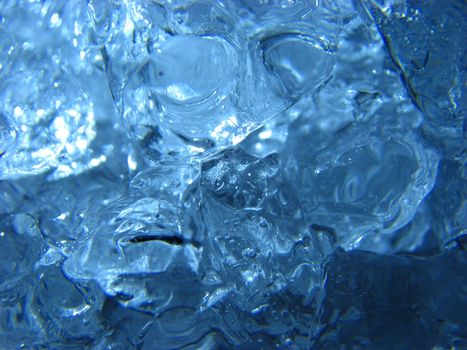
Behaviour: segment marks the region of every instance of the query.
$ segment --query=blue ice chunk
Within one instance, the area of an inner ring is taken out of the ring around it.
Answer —
[[[339,42],[341,27],[337,25],[348,8],[334,4],[313,5],[304,3],[267,7],[270,16],[278,11],[288,18],[280,28],[271,26],[273,20],[267,14],[264,23],[255,27],[253,23],[262,5],[240,6],[235,2],[226,1],[212,6],[202,2],[175,3],[164,6],[151,6],[145,3],[138,6],[132,3],[120,6],[107,1],[100,4],[91,3],[95,33],[104,46],[107,70],[114,98],[134,139],[141,147],[148,161],[153,161],[168,155],[177,157],[196,156],[211,150],[237,144],[266,121],[288,108],[303,96],[312,93],[328,79],[334,67],[334,54]],[[172,26],[173,35],[164,31],[164,25]],[[105,16],[109,12],[115,13],[114,17]],[[312,11],[306,12],[307,6],[312,6]]]
[[[141,344],[146,331],[153,321],[153,316],[146,313],[142,313],[130,308],[125,307],[118,302],[115,298],[106,297],[103,302],[101,309],[100,315],[103,325],[108,329],[114,330],[105,337],[96,338],[95,349],[123,348],[131,348]]]
[[[192,200],[197,209],[194,220],[198,228],[196,237],[204,247],[203,269],[216,279],[216,290],[206,301],[206,306],[212,306],[233,292],[238,308],[249,310],[257,308],[266,301],[265,295],[271,292],[281,290],[300,274],[301,264],[310,264],[311,272],[310,289],[301,290],[305,298],[310,296],[314,286],[318,286],[321,282],[319,263],[333,245],[327,246],[328,237],[319,237],[311,235],[303,215],[301,204],[295,190],[287,181],[284,176],[279,155],[273,154],[263,158],[256,158],[237,148],[233,148],[220,153],[202,164],[200,178]],[[299,249],[302,244],[310,246],[298,254]]]
[[[76,163],[86,156],[89,146],[95,135],[95,122],[92,102],[84,92],[73,82],[71,77],[61,73],[60,67],[51,68],[45,58],[27,52],[18,52],[15,64],[4,77],[1,97],[2,105],[0,113],[1,117],[2,139],[0,178],[5,179],[40,173],[56,168],[57,177],[65,176],[81,170],[82,166]],[[24,89],[28,85],[32,85],[33,89]]]
[[[431,211],[431,215],[433,218],[433,225],[436,235],[442,244],[447,244],[465,235],[467,227],[467,218],[466,205],[467,191],[466,180],[467,176],[465,159],[458,160],[442,159],[440,163],[439,172],[436,184],[429,198]]]
[[[315,149],[302,148],[289,167],[290,182],[294,185],[302,203],[305,217],[309,223],[330,227],[336,231],[339,244],[347,249],[358,246],[361,239],[367,235],[382,235],[389,234],[399,229],[412,220],[420,204],[433,187],[437,173],[438,157],[434,151],[426,147],[414,136],[392,134],[388,132],[384,134],[366,123],[357,123],[338,133],[331,143],[317,144]]]
[[[0,329],[2,336],[0,340],[0,346],[4,348],[16,348],[22,344],[37,345],[44,343],[46,337],[45,333],[28,307],[29,305],[29,295],[26,293],[17,295],[13,298],[6,298],[1,302],[0,315],[0,320],[1,324]]]
[[[167,201],[178,206],[183,206],[188,191],[191,186],[197,179],[199,172],[199,164],[196,162],[187,162],[180,161],[176,162],[158,162],[155,166],[147,168],[139,172],[131,179],[130,186],[131,190],[140,193],[144,193],[148,196],[153,196]]]
[[[89,28],[86,4],[82,1],[73,1],[61,3],[44,2],[7,2],[2,7],[2,22],[0,26],[3,56],[0,67],[1,89],[0,126],[1,146],[0,179],[11,179],[48,172],[51,179],[64,177],[84,171],[101,163],[105,153],[92,152],[91,145],[96,135],[96,118],[94,106],[100,104],[100,98],[91,97],[88,91],[88,83],[97,87],[106,86],[103,79],[99,79],[97,71],[102,58],[96,48],[91,46],[88,40]],[[105,114],[112,114],[110,109]]]
[[[395,1],[385,10],[373,3],[366,4],[384,38],[387,49],[403,77],[407,89],[414,102],[425,114],[427,118],[423,126],[424,137],[438,149],[442,156],[440,171],[433,194],[430,198],[431,206],[436,214],[434,220],[437,235],[443,243],[463,234],[466,226],[463,201],[466,195],[465,180],[465,117],[466,113],[465,80],[465,16],[467,9],[464,3],[449,1],[442,4],[430,3],[420,7],[416,1],[401,2]],[[451,210],[444,210],[449,205]]]
[[[1,218],[0,225],[0,235],[2,254],[6,260],[1,264],[0,285],[0,292],[4,295],[15,294],[17,290],[23,283],[27,284],[35,263],[40,256],[42,248],[40,233],[37,226],[37,222],[31,216],[24,214],[18,214],[16,215],[8,215]]]
[[[421,7],[419,1],[391,1],[386,8],[381,6],[377,2],[365,1],[364,2],[375,21],[385,41],[386,46],[394,62],[401,73],[408,91],[415,104],[426,113],[429,121],[425,127],[428,133],[435,143],[444,144],[443,149],[454,149],[457,154],[462,151],[465,142],[463,135],[463,125],[467,108],[467,99],[465,98],[466,62],[465,32],[467,28],[465,18],[467,9],[465,3],[457,1],[435,2],[425,3]]]
[[[171,275],[178,274],[180,286],[186,280],[187,285],[193,282],[198,271],[202,248],[189,237],[185,237],[182,232],[183,216],[179,209],[168,202],[148,197],[138,199],[133,197],[119,199],[103,210],[99,217],[91,217],[88,222],[84,222],[83,227],[89,227],[88,237],[84,242],[65,262],[65,271],[68,277],[78,280],[95,280],[109,296],[118,296],[126,305],[137,308],[147,309],[153,312],[160,312],[180,302],[175,295],[183,290],[170,284]],[[159,286],[157,280],[161,283],[165,283],[165,287]]]
[[[0,12],[0,249],[0,348],[145,349],[238,349],[417,348],[465,348],[465,288],[466,208],[464,118],[465,47],[463,40],[465,5],[458,2],[378,1],[194,0],[154,1],[74,0],[66,2],[20,0],[3,2]]]
[[[0,340],[0,346],[6,348],[14,348],[23,342],[30,344],[36,344],[44,339],[44,333],[30,309],[30,292],[34,285],[34,265],[41,255],[43,245],[36,221],[31,216],[23,214],[1,216],[0,223],[0,251],[4,259],[0,267],[0,332],[2,336]]]
[[[337,252],[328,263],[326,268],[328,276],[322,320],[324,326],[321,334],[315,344],[316,348],[332,348],[343,343],[359,347],[398,348],[463,347],[467,344],[465,336],[467,319],[463,311],[467,305],[466,293],[459,293],[459,288],[464,288],[467,282],[464,271],[467,263],[465,251],[456,249],[440,255],[423,259],[411,256],[389,256],[356,250],[348,253],[341,251]]]
[[[34,314],[40,326],[48,336],[45,343],[50,344],[65,342],[79,346],[89,346],[95,343],[96,339],[102,337],[104,330],[102,325],[98,318],[102,305],[102,295],[96,292],[97,286],[93,285],[84,286],[74,283],[66,278],[61,270],[60,265],[53,265],[41,270],[40,281],[35,287],[29,312]]]

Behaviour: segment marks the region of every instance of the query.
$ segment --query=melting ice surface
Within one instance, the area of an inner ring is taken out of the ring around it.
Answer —
[[[465,115],[467,5],[461,1],[368,0],[278,1],[236,0],[209,1],[89,0],[54,1],[19,0],[0,3],[0,349],[14,349],[459,349],[467,347]]]

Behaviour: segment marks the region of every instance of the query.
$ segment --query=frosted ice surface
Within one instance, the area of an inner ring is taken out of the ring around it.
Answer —
[[[2,78],[2,105],[1,109],[2,147],[2,166],[0,176],[4,178],[12,178],[44,172],[53,168],[62,173],[73,173],[78,166],[77,161],[85,155],[90,143],[95,138],[95,121],[92,102],[84,92],[58,67],[52,67],[39,55],[30,54],[25,50],[18,50],[15,54],[14,61]]]
[[[298,0],[160,0],[74,0],[70,1],[17,0],[0,3],[0,294],[0,348],[135,349],[430,349],[467,348],[466,270],[465,77],[465,3],[460,1]]]
[[[92,149],[91,144],[95,138],[97,119],[103,117],[95,115],[95,106],[98,110],[102,102],[91,95],[95,90],[106,86],[98,72],[98,63],[102,58],[97,51],[86,39],[89,34],[89,21],[85,2],[79,1],[64,3],[13,1],[2,4],[2,21],[0,25],[2,53],[2,62],[0,66],[1,89],[0,94],[2,103],[0,109],[1,158],[0,175],[2,179],[15,178],[47,172],[55,179],[78,173],[95,166],[105,155]]]

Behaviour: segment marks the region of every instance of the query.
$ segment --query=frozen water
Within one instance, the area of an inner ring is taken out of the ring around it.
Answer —
[[[293,279],[297,267],[302,262],[308,265],[312,271],[311,288],[320,282],[318,263],[325,252],[325,246],[315,237],[311,237],[305,223],[299,200],[293,189],[284,178],[281,169],[281,161],[276,153],[260,159],[255,158],[234,147],[221,153],[203,164],[196,192],[192,201],[197,207],[197,214],[194,220],[199,226],[197,239],[206,250],[204,267],[209,275],[216,276],[217,291],[207,300],[208,305],[218,302],[220,297],[219,292],[239,294],[235,297],[239,308],[254,309],[263,303],[264,295],[273,290],[282,290],[287,279]],[[293,263],[288,259],[295,254],[299,255]],[[313,245],[313,249],[309,250],[299,247]],[[305,249],[301,254],[296,253],[300,249]]]
[[[47,172],[51,178],[59,178],[82,172],[99,164],[106,155],[103,151],[93,147],[98,122],[106,117],[101,115],[105,93],[101,93],[102,97],[97,97],[95,92],[107,88],[102,72],[102,57],[99,52],[87,39],[90,34],[90,30],[86,4],[82,1],[62,3],[31,1],[8,1],[1,5],[2,20],[0,24],[2,55],[0,70],[1,83],[0,132],[2,139],[0,143],[2,159],[0,166],[0,179],[11,179]],[[112,108],[107,107],[106,114],[113,114]]]
[[[298,151],[289,175],[301,199],[305,216],[308,222],[331,227],[336,231],[339,243],[345,248],[356,247],[363,236],[371,234],[384,235],[395,231],[411,221],[420,203],[433,187],[437,172],[438,158],[433,151],[424,148],[421,141],[409,134],[405,140],[402,135],[392,134],[386,129],[384,136],[375,128],[366,124],[357,123],[337,133],[331,143],[312,148],[304,147]],[[385,185],[391,183],[390,187]]]
[[[15,178],[26,175],[39,173],[54,169],[60,174],[69,174],[75,172],[81,167],[76,162],[85,156],[90,143],[95,138],[95,122],[92,102],[85,93],[58,69],[54,71],[42,58],[20,50],[14,60],[15,67],[11,67],[2,79],[6,86],[2,88],[2,109],[1,113],[2,143],[2,166],[0,176],[4,178]]]
[[[25,284],[32,271],[32,267],[40,256],[42,243],[40,239],[40,232],[37,228],[34,218],[30,217],[25,214],[19,214],[14,216],[10,215],[2,218],[1,234],[2,248],[5,260],[2,264],[1,269],[0,290],[1,294],[10,295],[15,293],[15,286],[21,285],[23,281]]]
[[[383,349],[442,349],[467,347],[466,282],[465,65],[465,3],[457,1],[297,0],[170,0],[73,0],[69,1],[17,0],[0,3],[0,255],[0,348],[103,349],[325,349],[334,348]]]
[[[311,93],[329,78],[334,66],[334,52],[339,41],[340,27],[332,27],[327,33],[319,33],[329,22],[341,20],[342,11],[338,5],[325,3],[320,6],[303,3],[267,7],[265,18],[261,18],[261,3],[241,6],[235,2],[227,2],[212,6],[202,0],[180,4],[168,4],[164,7],[151,7],[144,3],[132,10],[129,6],[119,11],[127,18],[115,24],[118,34],[124,37],[118,50],[124,50],[124,57],[131,54],[137,57],[131,64],[136,68],[114,68],[111,54],[108,63],[115,99],[120,108],[128,128],[138,144],[154,152],[143,152],[152,162],[168,155],[172,157],[196,156],[216,149],[238,144],[248,134],[304,96]],[[141,27],[129,23],[149,21],[153,15],[161,19],[148,26]],[[273,26],[279,15],[285,15],[284,24]],[[172,32],[163,31],[163,23],[173,26]],[[147,36],[152,24],[157,35]],[[121,66],[122,60],[119,54],[117,64]],[[114,48],[112,41],[105,44]],[[312,11],[305,10],[311,6]]]
[[[466,29],[464,5],[457,1],[446,1],[443,5],[443,11],[440,11],[439,4],[434,3],[428,3],[421,7],[417,7],[417,1],[394,1],[388,14],[376,4],[372,4],[368,7],[386,42],[392,58],[401,72],[405,83],[412,99],[426,114],[430,122],[441,128],[450,129],[452,133],[461,132],[463,120],[467,107],[465,97],[462,92],[462,81],[465,81],[465,42],[463,33]],[[452,143],[460,143],[455,138]],[[446,45],[438,45],[442,41]],[[457,138],[462,136],[457,134]]]
[[[327,325],[315,348],[334,348],[343,343],[360,348],[376,347],[385,349],[402,347],[419,348],[448,347],[452,345],[462,348],[465,344],[465,335],[467,320],[462,310],[467,306],[467,300],[464,294],[455,291],[458,286],[466,286],[465,275],[461,271],[466,267],[465,252],[456,251],[423,259],[406,256],[384,256],[362,251],[347,252],[339,251],[329,262],[326,268],[329,279],[325,286],[327,297],[324,304],[322,317]]]

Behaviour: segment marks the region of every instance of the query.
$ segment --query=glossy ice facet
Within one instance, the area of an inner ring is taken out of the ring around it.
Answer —
[[[466,220],[465,125],[465,4],[458,1],[294,0],[69,0],[5,0],[0,7],[0,280],[0,349],[164,349],[467,349],[465,311]]]

